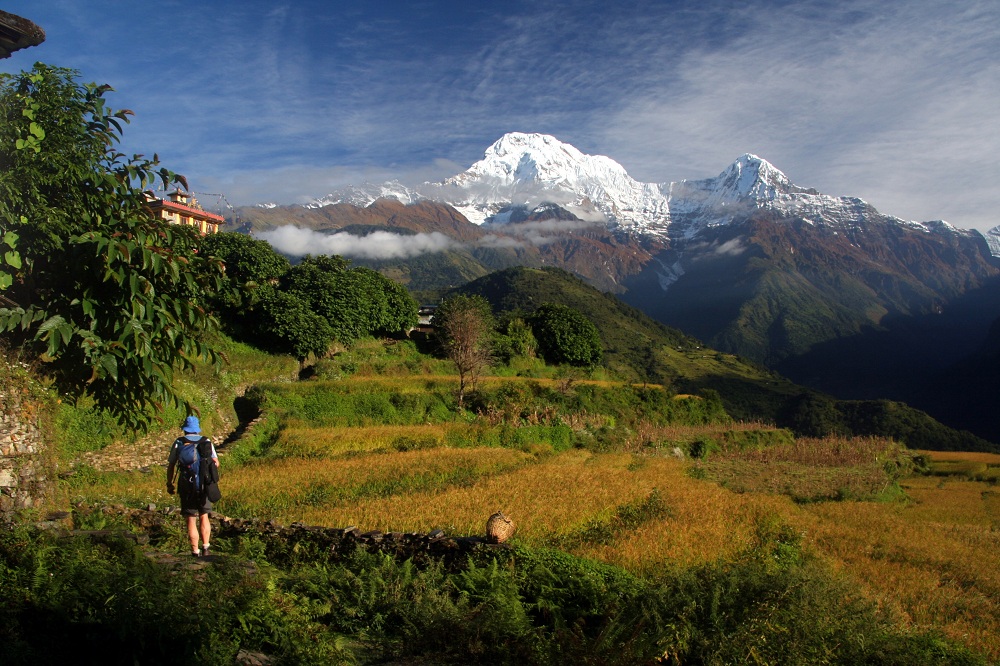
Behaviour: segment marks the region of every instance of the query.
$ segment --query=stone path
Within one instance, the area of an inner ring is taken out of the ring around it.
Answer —
[[[99,451],[86,452],[79,456],[79,462],[92,467],[99,471],[118,471],[145,470],[165,466],[170,445],[173,440],[165,441],[158,437],[147,437],[135,442],[116,442]]]
[[[116,442],[98,451],[87,452],[80,455],[77,461],[100,471],[150,471],[157,468],[165,468],[170,447],[177,435],[158,433],[146,436],[135,442]],[[211,436],[219,454],[223,455],[225,447],[236,441],[247,433],[260,419],[235,427],[231,424],[225,424],[227,431],[224,436]]]

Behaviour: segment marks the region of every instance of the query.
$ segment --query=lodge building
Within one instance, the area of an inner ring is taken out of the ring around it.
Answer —
[[[217,233],[224,222],[223,216],[203,210],[192,194],[177,190],[168,195],[166,199],[155,199],[150,202],[150,208],[163,219],[172,224],[184,224],[197,228],[202,235],[207,235]]]

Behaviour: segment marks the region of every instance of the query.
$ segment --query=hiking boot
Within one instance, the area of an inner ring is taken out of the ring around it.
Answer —
[[[203,545],[201,548],[201,556],[206,557],[210,554],[210,545]]]

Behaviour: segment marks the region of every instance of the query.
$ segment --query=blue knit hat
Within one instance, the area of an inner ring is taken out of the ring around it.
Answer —
[[[187,433],[196,433],[200,432],[200,425],[198,417],[194,416],[188,416],[185,420],[183,425],[182,430]]]

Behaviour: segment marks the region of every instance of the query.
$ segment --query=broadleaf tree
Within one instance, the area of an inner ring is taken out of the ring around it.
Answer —
[[[338,256],[307,256],[286,273],[281,284],[282,288],[307,302],[314,311],[326,318],[336,340],[345,345],[367,336],[376,335],[399,335],[417,324],[417,304],[403,286],[373,270],[361,267],[350,269],[348,261]]]
[[[255,344],[274,353],[289,353],[301,362],[311,355],[319,357],[327,352],[333,338],[333,333],[325,317],[311,309],[308,303],[295,294],[277,290],[269,290],[267,295],[253,308],[253,316],[247,327]]]
[[[243,307],[251,306],[268,293],[266,286],[278,284],[279,279],[290,269],[290,263],[267,242],[242,233],[222,232],[206,236],[200,243],[200,251],[203,255],[219,258],[225,265],[225,277],[216,300],[226,311],[234,313]]]
[[[603,347],[597,327],[582,313],[565,305],[555,304],[546,304],[539,307],[531,316],[531,324],[540,352],[547,362],[582,367],[595,367],[603,356]]]
[[[148,208],[154,185],[187,187],[183,177],[159,165],[158,157],[127,156],[116,149],[132,111],[111,109],[104,100],[111,87],[77,83],[77,71],[38,63],[31,72],[0,76],[0,237],[8,248],[0,272],[10,278],[0,306],[0,333],[25,349],[32,350],[63,391],[72,395],[87,394],[125,426],[145,430],[163,407],[184,403],[174,386],[174,370],[190,367],[196,359],[218,361],[216,353],[203,343],[203,335],[218,326],[205,306],[206,298],[218,288],[222,264],[196,253],[197,233],[192,227],[168,225]]]

